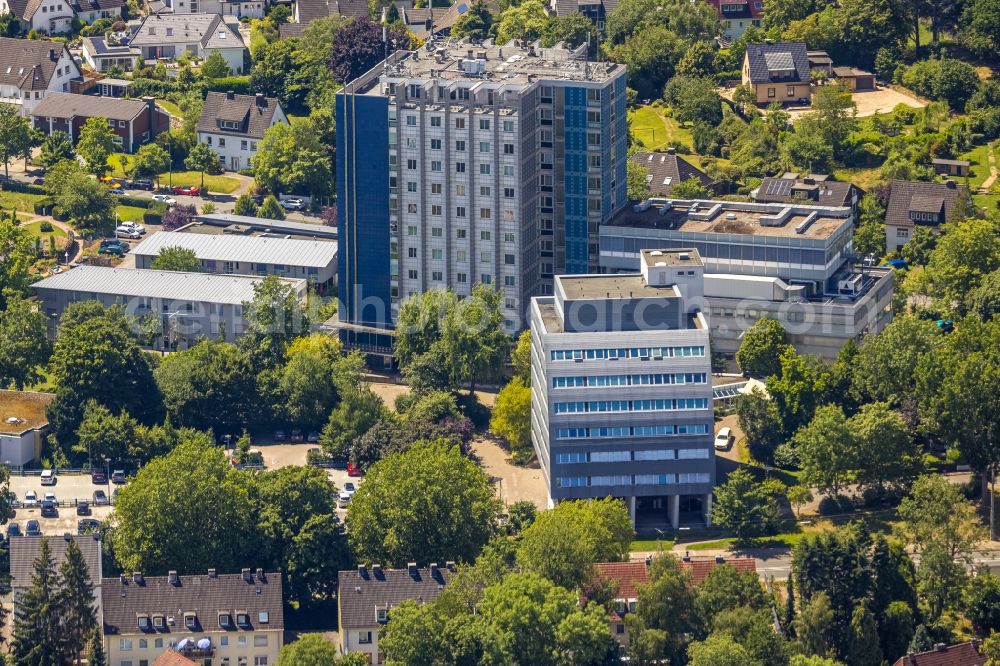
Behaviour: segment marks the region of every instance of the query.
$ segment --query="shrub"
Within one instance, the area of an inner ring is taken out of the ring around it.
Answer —
[[[46,194],[46,191],[43,187],[11,180],[4,182],[3,189],[8,191],[33,194]]]
[[[41,232],[46,233],[52,233],[53,229],[52,223],[46,220],[41,222],[39,227]]]
[[[244,76],[233,76],[215,79],[208,81],[206,85],[208,91],[222,92],[233,91],[237,94],[246,95],[252,94],[250,90],[250,75]]]
[[[167,209],[167,205],[161,202],[153,202],[148,205],[146,212],[143,215],[143,220],[144,224],[158,225],[162,224],[162,218]]]
[[[119,200],[121,205],[133,207],[148,208],[153,203],[150,199],[130,196],[121,196]]]

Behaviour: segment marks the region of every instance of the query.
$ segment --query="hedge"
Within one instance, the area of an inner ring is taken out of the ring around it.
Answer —
[[[143,215],[143,221],[145,224],[158,225],[162,224],[162,216],[164,215],[168,208],[166,204],[162,202],[150,202],[145,213]]]
[[[14,192],[45,195],[46,191],[43,187],[11,180],[3,183],[1,189]]]
[[[141,208],[147,208],[154,202],[150,199],[125,195],[118,198],[119,203],[122,205]]]
[[[234,91],[236,94],[247,95],[251,94],[250,76],[232,76],[209,80],[207,86],[207,91],[223,92]]]
[[[45,197],[34,202],[33,207],[35,214],[42,215],[46,214],[46,210],[51,211],[55,204],[54,198],[50,197]]]

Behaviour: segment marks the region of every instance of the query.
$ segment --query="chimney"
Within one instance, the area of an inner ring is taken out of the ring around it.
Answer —
[[[124,585],[127,585],[128,581],[128,579],[125,573],[123,571],[120,575],[120,583]]]
[[[66,532],[65,534],[64,532],[64,539],[67,543],[68,542],[72,541],[72,536],[70,533]]]
[[[725,563],[725,558],[722,556],[716,556],[715,559],[715,563],[720,565]]]
[[[143,576],[141,572],[133,572],[132,577],[133,582],[138,585],[142,585],[144,581]]]
[[[58,62],[59,58],[59,56],[57,53],[56,49],[50,47],[49,52],[49,59],[53,62]]]
[[[407,565],[408,572],[411,577],[412,578],[416,579],[418,574],[417,570],[417,566],[415,562],[409,562]]]
[[[947,650],[947,647],[945,643],[937,643],[934,645],[934,649],[939,652],[943,652]]]
[[[358,573],[359,577],[363,578],[367,578],[368,576],[366,567],[362,564],[359,564],[357,568]]]
[[[455,569],[455,562],[453,561],[446,561],[445,566],[448,570],[453,572]]]
[[[667,154],[674,155],[676,154],[676,150],[674,147],[670,147],[666,149]]]
[[[953,180],[950,179],[946,181],[946,186],[950,189],[956,189],[957,187],[957,183]]]
[[[233,100],[235,96],[235,95],[234,91],[230,90],[226,92],[227,101],[228,100]]]
[[[253,582],[252,574],[250,568],[243,567],[241,571],[243,579],[248,583]]]
[[[431,563],[429,566],[430,572],[432,577],[436,577],[438,574],[438,567],[437,563]]]
[[[209,568],[207,572],[208,577],[211,578],[217,578],[217,570],[214,568]]]
[[[376,563],[372,565],[373,575],[377,578],[382,578],[382,569],[380,563]]]
[[[179,580],[177,572],[178,571],[172,570],[168,572],[168,580],[170,584],[175,586],[179,585]]]
[[[258,581],[262,582],[266,582],[266,578],[264,573],[264,569],[258,567],[256,570],[256,574]]]
[[[258,106],[266,106],[266,96],[262,93],[255,93],[255,101]]]

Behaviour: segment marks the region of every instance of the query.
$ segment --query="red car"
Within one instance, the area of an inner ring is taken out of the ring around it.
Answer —
[[[180,195],[197,196],[200,191],[198,187],[194,186],[176,186],[172,188],[172,193],[176,195]]]
[[[362,472],[359,468],[355,466],[353,462],[349,462],[347,469],[347,473],[349,477],[359,477],[364,476]]]

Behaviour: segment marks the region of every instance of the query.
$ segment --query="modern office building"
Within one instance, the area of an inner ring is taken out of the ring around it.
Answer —
[[[577,49],[432,41],[417,51],[399,51],[339,91],[336,102],[338,219],[341,248],[340,274],[341,320],[357,326],[390,327],[401,299],[435,288],[449,288],[468,296],[476,283],[492,283],[504,291],[503,313],[508,331],[522,329],[530,297],[552,294],[554,274],[596,272],[599,258],[598,227],[626,204],[626,86],[624,65],[585,61],[585,47]]]
[[[715,475],[709,326],[699,307],[702,297],[704,265],[696,249],[643,250],[639,274],[557,276],[554,296],[531,299],[531,429],[533,445],[549,490],[550,505],[566,499],[615,497],[625,499],[633,520],[649,524],[668,524],[676,529],[682,520],[709,520]]]
[[[601,228],[601,269],[608,273],[635,271],[641,265],[641,250],[655,248],[696,248],[705,263],[703,310],[710,314],[713,351],[731,359],[739,346],[743,332],[763,316],[782,322],[793,345],[800,351],[834,359],[847,340],[859,340],[864,334],[880,332],[892,319],[893,274],[890,269],[856,266],[853,254],[853,214],[850,208],[788,203],[761,204],[724,201],[685,201],[653,198],[623,210]]]

